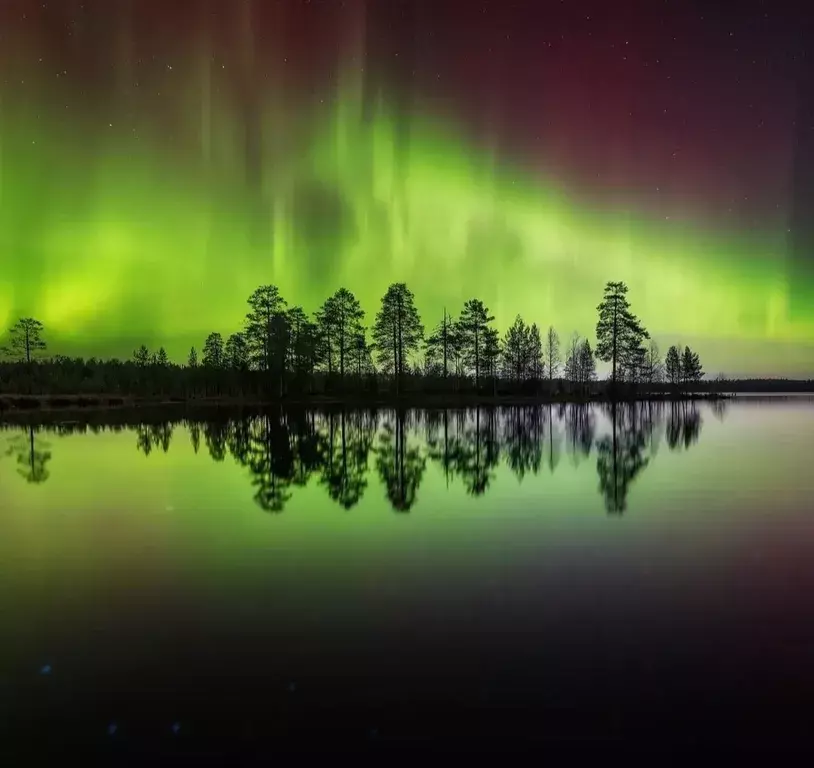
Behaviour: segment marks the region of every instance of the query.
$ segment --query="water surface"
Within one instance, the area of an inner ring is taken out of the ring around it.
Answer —
[[[7,426],[0,434],[0,524],[0,711],[5,750],[86,745],[105,750],[381,748],[440,742],[453,747],[520,747],[539,740],[613,742],[757,741],[781,747],[805,745],[814,695],[814,503],[814,401],[799,399],[621,407],[578,406],[434,411],[276,411],[190,421],[165,413],[142,424],[115,413],[47,426]]]

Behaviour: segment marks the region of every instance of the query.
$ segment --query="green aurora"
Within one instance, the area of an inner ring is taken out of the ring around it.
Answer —
[[[414,292],[426,326],[435,325],[445,307],[455,313],[468,297],[481,297],[492,310],[502,331],[517,313],[545,327],[554,324],[564,341],[574,330],[593,338],[595,309],[607,280],[626,280],[635,310],[659,343],[686,342],[698,348],[708,373],[811,376],[814,357],[814,309],[802,319],[790,319],[786,232],[749,233],[749,240],[696,227],[688,221],[648,221],[625,210],[591,210],[566,195],[556,182],[501,163],[495,154],[464,145],[451,124],[414,117],[397,119],[384,100],[366,117],[358,93],[346,84],[333,102],[286,112],[270,98],[259,114],[262,154],[254,186],[246,180],[245,125],[228,106],[190,92],[188,102],[179,104],[176,149],[168,153],[166,136],[66,114],[43,115],[32,103],[5,103],[0,128],[0,328],[25,313],[45,322],[52,353],[129,356],[135,344],[162,345],[179,361],[213,329],[226,334],[240,327],[248,294],[260,283],[277,283],[287,300],[313,311],[339,285],[353,289],[371,318],[389,282],[405,280]]]

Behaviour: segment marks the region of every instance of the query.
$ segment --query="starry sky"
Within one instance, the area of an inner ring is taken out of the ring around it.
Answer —
[[[660,344],[687,343],[698,349],[709,374],[813,376],[814,367],[814,56],[807,14],[781,2],[706,3],[689,0],[527,0],[265,0],[4,0],[0,8],[0,320],[6,326],[22,313],[44,321],[53,352],[127,356],[137,344],[162,345],[179,361],[212,330],[238,330],[248,294],[260,283],[275,282],[289,301],[313,310],[340,284],[354,290],[371,318],[389,281],[410,283],[427,326],[475,295],[485,300],[503,330],[518,312],[531,322],[593,337],[595,310],[606,280],[626,280],[634,308]]]

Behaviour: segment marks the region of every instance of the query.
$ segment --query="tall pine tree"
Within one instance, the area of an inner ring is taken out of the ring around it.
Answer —
[[[611,382],[614,392],[619,378],[620,368],[624,369],[636,357],[644,339],[649,339],[649,334],[631,310],[627,296],[628,288],[624,282],[607,282],[603,299],[598,306],[599,319],[596,327],[597,345],[595,353],[598,359],[611,363]]]

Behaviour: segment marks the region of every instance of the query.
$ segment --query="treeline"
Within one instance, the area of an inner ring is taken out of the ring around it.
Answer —
[[[692,401],[590,405],[578,403],[497,408],[414,410],[330,409],[274,409],[238,415],[172,420],[157,415],[154,419],[111,419],[111,423],[63,421],[46,428],[40,424],[3,430],[11,435],[5,455],[16,456],[17,471],[28,483],[39,484],[48,481],[55,443],[44,438],[50,431],[62,436],[88,432],[132,432],[134,447],[144,456],[167,451],[181,439],[190,441],[194,453],[205,452],[216,463],[230,457],[243,467],[256,504],[266,512],[282,513],[298,490],[313,481],[344,509],[354,508],[368,491],[371,478],[377,476],[389,505],[396,512],[409,512],[415,505],[427,466],[434,463],[445,477],[447,487],[458,481],[470,496],[484,495],[497,480],[497,467],[504,464],[519,482],[543,472],[554,473],[565,454],[577,465],[595,455],[598,487],[609,513],[619,514],[626,509],[630,486],[655,457],[662,434],[672,451],[687,450],[698,441],[702,426],[701,412]],[[610,431],[597,436],[597,415],[603,410],[610,423]],[[711,410],[719,418],[724,418],[724,401],[716,401]]]
[[[480,299],[469,299],[455,318],[445,312],[428,332],[416,308],[413,294],[404,282],[390,285],[369,328],[358,298],[346,288],[337,289],[311,317],[299,306],[290,306],[273,284],[259,287],[250,295],[242,329],[226,336],[215,329],[203,341],[200,349],[191,348],[185,365],[171,363],[163,346],[153,351],[143,344],[128,361],[73,358],[57,355],[45,359],[44,327],[34,318],[21,318],[11,330],[6,353],[11,361],[0,366],[0,391],[24,394],[116,394],[158,398],[247,397],[271,400],[319,395],[482,395],[565,396],[587,398],[611,395],[621,397],[652,392],[678,392],[694,389],[704,374],[697,354],[688,348],[671,347],[663,360],[655,342],[630,308],[625,283],[608,282],[598,310],[595,350],[587,338],[575,333],[564,346],[554,326],[544,332],[518,315],[502,337],[494,325],[494,317]],[[597,382],[596,361],[610,363],[611,375],[606,382]]]

